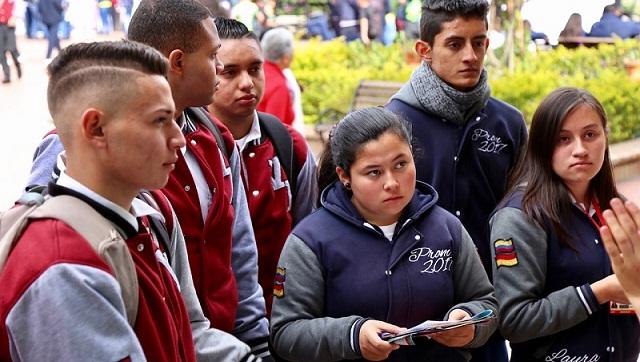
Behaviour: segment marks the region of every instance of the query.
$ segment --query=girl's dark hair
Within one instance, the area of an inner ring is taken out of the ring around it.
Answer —
[[[582,16],[578,13],[573,13],[569,18],[564,28],[560,33],[560,37],[580,36],[584,36],[584,31],[582,27]]]
[[[562,245],[575,249],[569,241],[570,235],[563,225],[569,214],[572,206],[571,198],[560,177],[552,169],[552,157],[563,122],[571,113],[581,106],[588,106],[597,113],[606,131],[607,125],[607,120],[605,112],[599,101],[586,90],[574,88],[559,88],[551,93],[543,100],[534,113],[530,129],[528,144],[523,160],[515,171],[510,183],[510,194],[520,188],[524,188],[523,207],[524,213],[541,225],[545,225],[550,222],[556,233]],[[611,199],[619,196],[615,185],[607,143],[603,164],[600,170],[591,181],[589,192],[593,193],[601,205],[608,205]]]
[[[357,154],[361,147],[368,142],[377,139],[382,135],[389,132],[396,135],[411,145],[411,125],[392,112],[381,107],[370,107],[351,112],[340,121],[330,133],[329,140],[319,160],[318,180],[319,190],[323,190],[338,179],[335,167],[341,167],[349,176],[351,166],[355,162]]]

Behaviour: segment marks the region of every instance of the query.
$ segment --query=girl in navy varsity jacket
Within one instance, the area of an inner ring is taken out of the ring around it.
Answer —
[[[469,357],[463,348],[482,345],[495,329],[495,323],[465,327],[414,340],[415,345],[402,347],[383,341],[379,335],[384,332],[396,333],[426,320],[456,320],[466,318],[483,310],[497,308],[493,292],[471,238],[458,220],[436,204],[437,194],[431,186],[422,183],[416,184],[415,168],[410,144],[411,136],[408,124],[384,108],[367,108],[350,114],[336,126],[321,162],[319,184],[326,187],[321,197],[321,208],[299,223],[287,240],[281,256],[275,281],[271,332],[274,349],[281,356],[292,361],[334,361],[350,359],[405,361],[466,361]]]
[[[611,267],[597,230],[603,220],[601,211],[617,194],[608,153],[605,113],[600,103],[587,91],[573,88],[559,88],[544,99],[533,116],[528,146],[523,163],[514,175],[513,185],[491,220],[491,231],[494,285],[500,309],[500,328],[503,335],[511,341],[512,352],[511,361],[630,361],[637,361],[640,344],[640,328],[633,310],[621,308],[611,302],[626,303],[627,299]]]

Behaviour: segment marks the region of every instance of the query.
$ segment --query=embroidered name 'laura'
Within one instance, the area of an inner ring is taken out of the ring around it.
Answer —
[[[556,361],[563,362],[596,362],[600,360],[600,356],[597,354],[591,356],[587,355],[579,356],[574,356],[568,355],[568,349],[563,349],[556,352],[552,353],[545,358],[545,362],[552,362]]]
[[[503,143],[500,137],[491,134],[487,131],[483,129],[479,128],[474,130],[472,137],[472,141],[480,141],[480,147],[477,149],[482,152],[499,154],[508,144]]]

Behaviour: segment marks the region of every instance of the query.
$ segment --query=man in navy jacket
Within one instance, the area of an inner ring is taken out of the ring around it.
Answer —
[[[640,23],[632,21],[623,21],[621,18],[622,13],[619,7],[614,4],[605,7],[601,19],[597,22],[593,24],[589,36],[596,37],[606,37],[617,36],[623,39],[629,38],[640,35]]]
[[[413,135],[419,148],[416,162],[417,178],[435,187],[440,196],[438,204],[458,217],[470,234],[476,245],[486,271],[490,277],[491,267],[488,224],[489,215],[505,194],[508,175],[518,160],[521,148],[526,142],[526,126],[520,112],[508,104],[491,97],[483,62],[488,47],[487,22],[488,3],[484,0],[447,1],[443,0],[428,0],[423,4],[420,28],[420,38],[416,42],[415,48],[423,63],[415,70],[410,79],[388,103],[387,108],[402,116],[413,125]],[[507,361],[505,342],[497,338],[474,352],[473,361]]]

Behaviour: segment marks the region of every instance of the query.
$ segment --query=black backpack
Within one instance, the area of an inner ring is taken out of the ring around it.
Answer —
[[[268,113],[258,112],[258,117],[261,129],[268,138],[272,141],[277,155],[288,178],[292,196],[296,196],[297,184],[297,179],[300,171],[295,153],[291,136],[288,130],[280,120],[274,116]],[[226,144],[219,129],[213,122],[208,114],[204,109],[195,107],[186,109],[193,118],[210,130],[216,140],[219,148],[228,160],[230,156],[230,151],[226,149]]]

